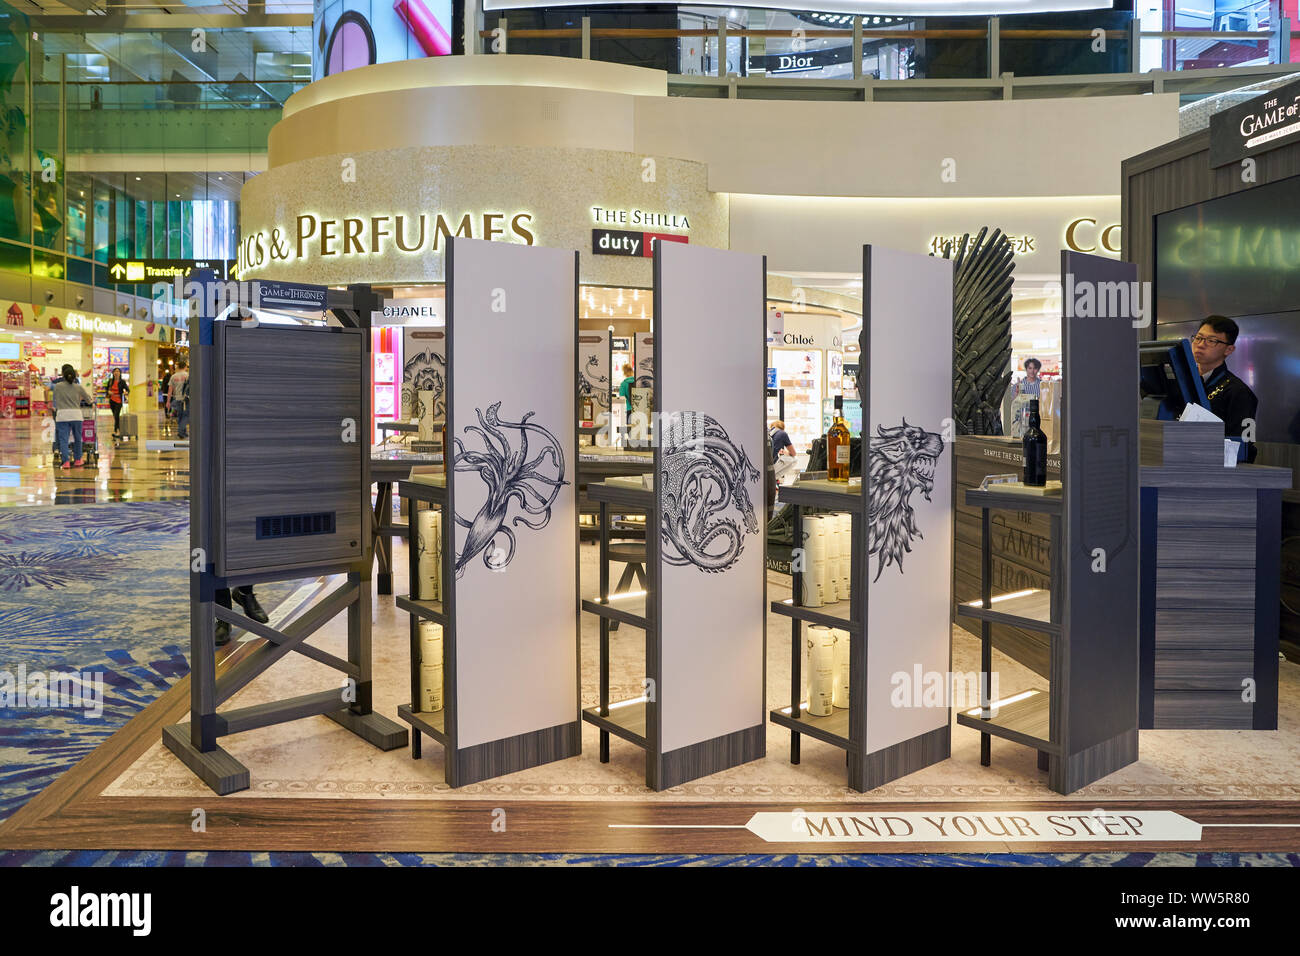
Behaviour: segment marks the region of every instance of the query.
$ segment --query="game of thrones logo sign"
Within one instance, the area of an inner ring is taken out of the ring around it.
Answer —
[[[1241,104],[1212,115],[1210,119],[1210,168],[1216,168],[1282,146],[1300,141],[1300,82],[1295,82],[1266,92]]]

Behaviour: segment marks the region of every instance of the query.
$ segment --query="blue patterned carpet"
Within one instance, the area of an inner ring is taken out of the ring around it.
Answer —
[[[188,505],[185,501],[96,505],[77,508],[0,509],[0,671],[101,671],[105,686],[103,714],[95,719],[80,709],[0,707],[0,821],[9,816],[188,673]],[[973,866],[1300,866],[1300,854],[1170,853],[952,855],[764,854],[739,855],[413,854],[248,852],[86,851],[0,851],[0,866],[487,866]],[[260,599],[270,609],[287,594],[291,585],[259,588]]]
[[[57,671],[103,672],[103,713],[97,717],[78,707],[0,707],[0,821],[91,751],[188,672],[188,501],[99,504],[75,508],[20,508],[0,510],[0,670],[12,674]],[[259,588],[259,597],[272,608],[290,586]]]

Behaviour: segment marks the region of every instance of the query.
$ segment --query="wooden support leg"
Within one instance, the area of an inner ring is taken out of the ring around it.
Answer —
[[[1046,751],[1038,750],[1037,768],[1041,771],[1048,771],[1050,767],[1050,756]]]
[[[421,758],[421,747],[422,735],[419,730],[412,729],[411,748],[412,758],[417,760]]]
[[[600,732],[600,754],[599,759],[601,763],[608,763],[610,759],[609,750],[610,735],[608,731],[602,729]]]
[[[991,762],[991,735],[981,732],[980,762],[982,766],[990,766]]]

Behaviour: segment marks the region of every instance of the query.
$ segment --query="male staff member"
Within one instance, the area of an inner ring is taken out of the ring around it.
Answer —
[[[1205,319],[1191,341],[1194,358],[1203,381],[1211,412],[1225,422],[1225,437],[1241,439],[1247,421],[1255,422],[1258,403],[1256,395],[1244,382],[1228,370],[1225,359],[1234,352],[1240,328],[1234,320],[1218,315],[1211,315]],[[1247,450],[1246,461],[1253,462],[1256,456],[1256,447],[1253,440],[1244,444]]]

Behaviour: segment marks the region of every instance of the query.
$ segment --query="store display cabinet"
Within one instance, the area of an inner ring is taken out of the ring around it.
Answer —
[[[990,700],[987,681],[982,684],[980,707],[958,711],[957,722],[981,732],[981,764],[990,764],[992,736],[1035,748],[1052,790],[1069,794],[1135,761],[1138,755],[1139,588],[1138,365],[1135,300],[1128,303],[1113,315],[1091,316],[1067,300],[1062,325],[1064,381],[1060,495],[1032,495],[1016,485],[967,490],[964,501],[982,512],[982,564],[980,601],[958,606],[958,614],[980,622],[982,674],[993,673],[992,624],[1005,624],[1043,635],[1050,647],[1047,687],[1000,688],[1000,700]],[[992,587],[991,512],[1000,510],[1048,515],[1051,554],[1049,587],[995,594]],[[1086,254],[1061,252],[1062,287],[1093,292],[1132,287],[1137,272],[1133,265]]]
[[[599,702],[583,711],[582,718],[599,729],[601,762],[609,761],[611,735],[645,750],[646,786],[659,791],[760,758],[765,754],[765,529],[762,525],[762,467],[769,453],[764,419],[763,344],[765,265],[762,257],[662,241],[656,246],[654,264],[655,378],[653,396],[656,436],[652,475],[609,479],[588,486],[588,496],[600,506],[600,592],[598,600],[583,600],[581,609],[598,617],[600,627]],[[642,511],[646,516],[646,594],[610,603],[610,511]],[[610,630],[615,622],[625,642],[639,628],[645,640],[645,692],[629,700],[611,701]]]
[[[822,479],[802,480],[779,490],[780,500],[793,508],[795,533],[802,536],[803,516],[810,510],[848,513],[851,517],[849,594],[830,605],[810,608],[804,598],[810,561],[793,562],[792,599],[773,602],[770,610],[791,620],[791,704],[771,711],[770,721],[791,731],[790,762],[800,762],[800,737],[808,736],[846,751],[849,787],[862,793],[947,758],[951,750],[949,709],[912,698],[897,706],[896,675],[947,674],[951,668],[950,634],[953,458],[951,390],[912,388],[916,381],[946,382],[951,376],[953,298],[951,261],[868,246],[863,249],[863,328],[859,338],[861,359],[862,440],[868,459],[861,482],[841,483]],[[814,716],[802,696],[805,628],[826,626],[848,634],[848,707],[834,707],[826,716]],[[796,542],[809,554],[808,539]]]
[[[400,482],[399,491],[410,505],[411,594],[397,597],[397,605],[411,614],[412,701],[397,712],[414,729],[412,756],[421,756],[421,734],[443,745],[445,781],[455,788],[581,753],[579,682],[578,543],[576,455],[577,403],[571,380],[554,370],[577,367],[577,253],[453,237],[447,251],[447,472]],[[491,367],[491,377],[475,373]]]

